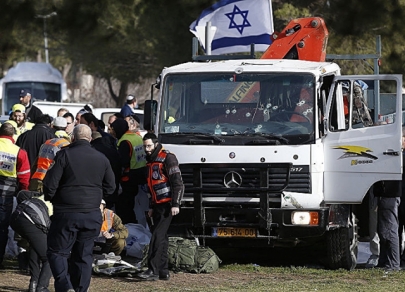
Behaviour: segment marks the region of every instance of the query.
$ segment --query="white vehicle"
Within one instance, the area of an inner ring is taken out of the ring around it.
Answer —
[[[60,72],[49,63],[21,62],[9,70],[5,77],[0,80],[0,88],[1,110],[1,115],[9,115],[9,112],[14,104],[19,103],[19,94],[22,89],[30,90],[34,100],[39,100],[51,102],[61,102],[67,99],[67,86]]]
[[[191,62],[166,68],[162,71],[159,84],[159,96],[145,103],[145,129],[154,130],[163,146],[177,156],[185,185],[185,193],[180,214],[172,219],[172,235],[195,237],[211,245],[234,246],[290,246],[323,240],[326,244],[328,268],[355,268],[358,242],[358,215],[368,211],[367,205],[362,203],[369,189],[379,180],[402,180],[401,138],[402,134],[402,75],[390,75],[342,76],[337,63],[279,59],[246,59],[213,62]],[[359,222],[367,231],[368,219]],[[378,121],[380,116],[391,116],[385,122]],[[349,97],[343,96],[345,88],[349,90]]]
[[[33,104],[41,110],[43,114],[47,114],[55,118],[57,115],[57,113],[60,108],[64,108],[66,109],[75,116],[82,109],[87,105],[88,106],[92,109],[94,110],[92,106],[90,104],[80,103],[73,103],[55,102],[39,101],[35,101]]]
[[[106,132],[108,128],[108,120],[110,116],[120,112],[122,108],[94,108],[93,110],[93,114],[100,120],[101,120],[105,123],[106,127]],[[134,113],[140,118],[140,128],[143,129],[143,121],[144,111],[140,109],[134,109]],[[143,135],[145,131],[141,130],[142,135]]]

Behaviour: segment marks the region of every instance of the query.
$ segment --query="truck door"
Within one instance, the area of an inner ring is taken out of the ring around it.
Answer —
[[[371,186],[376,182],[382,180],[402,180],[402,154],[401,150],[402,138],[402,75],[366,75],[364,76],[340,76],[335,78],[328,98],[324,121],[325,135],[322,139],[324,147],[324,189],[325,203],[360,203]]]

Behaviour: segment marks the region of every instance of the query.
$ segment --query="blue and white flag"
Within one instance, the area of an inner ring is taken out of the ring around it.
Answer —
[[[270,37],[273,32],[273,24],[271,0],[221,0],[202,12],[198,19],[190,25],[190,30],[199,40],[201,45],[205,48],[205,27],[207,22],[211,22],[211,26],[216,27],[216,31],[211,44],[211,50],[212,54],[223,54],[241,52],[249,52],[251,43],[255,43],[255,51],[265,51],[271,43]]]

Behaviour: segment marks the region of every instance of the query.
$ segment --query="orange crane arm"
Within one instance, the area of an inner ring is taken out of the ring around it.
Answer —
[[[268,48],[262,56],[261,59],[295,59],[313,61],[325,61],[328,36],[328,32],[324,20],[319,17],[312,17],[308,18],[301,18],[292,20],[283,30],[280,34],[273,34],[273,42]]]

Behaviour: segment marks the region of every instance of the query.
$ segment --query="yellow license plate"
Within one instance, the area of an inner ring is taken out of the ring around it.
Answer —
[[[257,232],[255,228],[244,228],[224,227],[214,227],[212,230],[212,236],[215,237],[256,237],[256,232]]]

